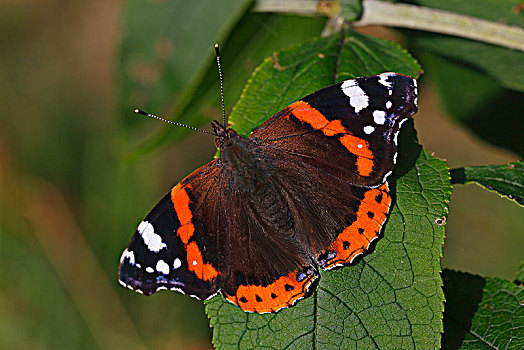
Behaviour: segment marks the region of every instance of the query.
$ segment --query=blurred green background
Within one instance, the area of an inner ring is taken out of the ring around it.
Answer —
[[[139,222],[169,188],[202,163],[210,160],[215,152],[213,139],[206,135],[190,133],[134,115],[131,110],[136,106],[198,126],[220,116],[218,83],[212,45],[218,40],[222,45],[227,110],[233,106],[253,69],[272,53],[321,34],[326,19],[244,13],[249,5],[244,1],[120,1],[0,0],[0,103],[2,107],[0,135],[0,349],[101,348],[210,349],[210,332],[201,302],[177,293],[162,292],[148,298],[121,287],[116,281],[119,257]],[[450,268],[513,280],[524,250],[522,208],[474,185],[454,187],[448,223],[443,265]],[[518,155],[486,143],[445,116],[435,84],[428,72],[420,91],[420,109],[415,122],[421,144],[449,162],[450,167],[503,163],[519,159]],[[401,36],[391,30],[368,26],[362,32],[403,42]]]

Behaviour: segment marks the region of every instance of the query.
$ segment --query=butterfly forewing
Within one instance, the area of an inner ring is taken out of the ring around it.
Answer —
[[[205,201],[210,191],[214,190],[220,169],[216,165],[217,161],[213,161],[198,169],[171,190],[155,207],[140,224],[129,245],[122,255],[120,264],[119,279],[120,283],[133,290],[149,295],[161,289],[176,290],[201,299],[207,299],[218,291],[219,274],[216,265],[219,258],[215,257],[215,265],[210,264],[206,256],[202,255],[199,246],[211,246],[206,240],[207,234],[202,234],[202,230],[196,230],[195,226],[201,217],[199,210],[202,206],[201,201]],[[199,189],[200,196],[193,196],[195,187]],[[218,212],[213,214],[218,217]]]
[[[305,162],[310,162],[313,166],[322,167],[332,174],[337,174],[349,171],[350,182],[358,186],[375,187],[381,185],[394,168],[397,149],[397,135],[403,122],[414,114],[417,110],[416,104],[417,94],[416,80],[410,77],[394,73],[384,73],[380,75],[354,79],[330,86],[309,95],[291,105],[275,115],[252,133],[252,137],[258,140],[271,141],[280,149],[298,155],[302,154]],[[310,145],[310,154],[305,156],[302,152],[305,144]]]

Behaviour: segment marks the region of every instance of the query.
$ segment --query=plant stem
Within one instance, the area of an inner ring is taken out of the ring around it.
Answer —
[[[524,51],[524,29],[481,19],[430,8],[416,6],[414,5],[389,3],[375,0],[365,0],[363,3],[364,9],[362,18],[353,24],[360,26],[365,25],[376,24],[416,29],[457,36],[507,47],[510,48]]]
[[[352,23],[354,26],[377,25],[382,25],[396,27],[401,27],[457,36],[524,51],[524,29],[517,27],[441,10],[413,5],[397,3],[392,3],[375,0],[363,0],[363,15],[361,19]],[[312,15],[326,15],[318,9],[318,0],[290,0],[286,1],[264,0],[258,0],[254,10],[260,12],[275,12],[296,13]]]

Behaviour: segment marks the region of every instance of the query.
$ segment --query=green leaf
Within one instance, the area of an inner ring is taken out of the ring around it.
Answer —
[[[500,83],[504,87],[519,91],[524,91],[524,52],[504,48],[474,41],[450,36],[409,31],[409,37],[410,43],[430,52],[439,54],[450,59],[462,62],[483,72]],[[480,7],[478,0],[415,0],[410,2],[423,6],[435,8],[498,22],[503,22],[509,25],[524,27],[524,23],[520,14],[513,10],[516,4],[515,0],[483,0]]]
[[[213,342],[217,348],[295,348],[299,349],[318,348],[439,348],[442,328],[443,295],[440,274],[440,260],[444,235],[443,220],[447,214],[447,205],[451,190],[448,171],[445,163],[433,157],[414,142],[413,123],[407,123],[400,135],[399,161],[394,174],[394,189],[396,200],[382,239],[378,242],[375,251],[355,266],[321,273],[321,281],[312,296],[276,314],[260,314],[246,313],[220,296],[206,302],[206,310],[213,328]],[[389,42],[351,33],[342,45],[338,38],[321,39],[278,54],[274,60],[268,59],[257,69],[231,114],[231,120],[238,131],[245,135],[276,111],[306,94],[339,80],[387,71],[398,71],[414,75],[421,69],[408,54],[395,44]],[[337,70],[337,56],[340,64]]]
[[[500,195],[516,202],[524,207],[524,160],[518,162],[510,163],[503,165],[498,165],[478,166],[459,168],[451,170],[452,184],[465,184],[474,182],[485,188],[499,193]]]
[[[444,291],[446,299],[444,318],[444,332],[442,344],[442,349],[522,349],[524,345],[524,308],[522,304],[524,297],[524,287],[513,283],[495,278],[486,278],[453,271],[445,270],[443,274],[444,282]]]
[[[417,56],[423,64],[426,72],[424,76],[434,84],[440,93],[442,104],[445,108],[448,115],[465,126],[488,142],[511,150],[524,157],[524,144],[521,139],[524,132],[524,120],[519,116],[524,115],[524,93],[502,88],[497,81],[483,73],[466,65],[432,54],[424,50],[418,50]]]

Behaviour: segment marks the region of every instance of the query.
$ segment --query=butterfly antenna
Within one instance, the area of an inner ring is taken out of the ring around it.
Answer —
[[[149,113],[145,112],[138,108],[133,111],[138,114],[156,119],[172,125],[180,126],[196,131],[208,134],[215,136],[217,136],[215,133],[204,130],[194,127],[180,123],[168,120]]]
[[[224,97],[223,88],[223,80],[220,61],[220,53],[218,44],[215,44],[216,59],[218,68],[220,85],[221,101],[223,117],[223,125],[225,129],[227,127],[227,123],[225,111]]]

